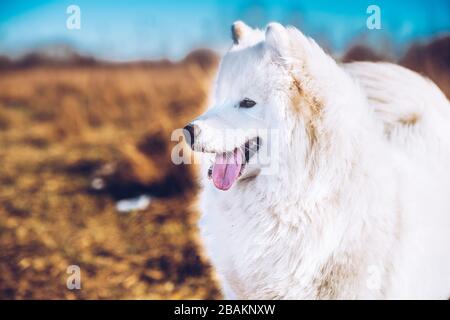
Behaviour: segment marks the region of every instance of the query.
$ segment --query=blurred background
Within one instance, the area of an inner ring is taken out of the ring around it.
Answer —
[[[299,0],[265,1],[261,0],[199,1],[55,1],[20,0],[0,2],[0,299],[89,299],[98,298],[147,299],[221,299],[212,269],[202,251],[196,225],[198,219],[196,169],[193,165],[177,166],[171,163],[170,154],[176,142],[171,141],[171,133],[203,111],[220,56],[231,46],[230,26],[233,21],[242,20],[253,27],[263,28],[270,20],[293,25],[312,37],[337,59],[344,62],[361,60],[388,61],[406,66],[432,78],[450,98],[450,0],[420,1],[313,1]],[[81,271],[81,289],[69,290],[66,285],[69,265],[78,265]],[[374,4],[381,9],[381,29],[369,29],[367,7]],[[70,28],[67,24],[75,12],[67,8],[73,4],[79,8],[80,28]]]

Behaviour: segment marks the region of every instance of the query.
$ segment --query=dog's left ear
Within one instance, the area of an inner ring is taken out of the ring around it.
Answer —
[[[252,28],[245,24],[245,23],[241,21],[237,21],[232,24],[231,29],[231,33],[233,41],[234,44],[237,45],[247,36],[252,32]]]
[[[285,27],[278,23],[271,23],[267,25],[265,33],[265,43],[268,49],[272,51],[273,53],[281,58],[286,58],[289,56],[291,47],[290,42],[289,34]]]

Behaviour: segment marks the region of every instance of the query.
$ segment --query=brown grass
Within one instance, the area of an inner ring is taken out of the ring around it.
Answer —
[[[384,61],[390,61],[391,59],[387,56],[380,53],[369,47],[360,44],[356,44],[348,49],[344,55],[341,60],[345,63],[349,62],[358,61],[369,61],[373,62]]]
[[[196,229],[197,213],[194,206],[196,186],[192,167],[173,166],[170,161],[170,134],[172,129],[181,127],[203,109],[216,58],[206,52],[199,52],[176,64],[165,63],[111,65],[98,63],[87,66],[66,64],[58,65],[35,64],[5,68],[0,73],[0,295],[0,299],[122,298],[155,299],[178,298],[218,298],[219,294],[207,263],[200,253]],[[115,209],[115,199],[136,195],[142,193],[156,195],[146,211],[118,214]],[[66,268],[73,264],[81,266],[82,289],[71,291],[66,288]],[[92,179],[98,176],[106,180],[106,188],[98,193],[90,188]]]
[[[436,39],[428,43],[420,44],[413,44],[408,50],[405,55],[400,61],[401,64],[428,77],[436,83],[450,100],[450,34]]]

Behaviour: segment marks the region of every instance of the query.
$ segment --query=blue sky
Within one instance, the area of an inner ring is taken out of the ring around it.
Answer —
[[[404,49],[411,41],[425,39],[444,33],[450,33],[450,0],[369,1],[363,0],[318,0],[314,1],[292,0],[267,1],[261,0],[211,0],[173,1],[151,0],[145,1],[131,0],[101,1],[77,0],[65,1],[17,0],[15,1],[0,1],[0,53],[12,55],[20,54],[30,49],[43,47],[54,44],[68,44],[82,52],[113,60],[127,60],[160,58],[179,59],[191,50],[200,47],[208,47],[218,51],[223,51],[230,45],[229,28],[232,22],[238,19],[244,20],[253,26],[263,27],[267,23],[274,20],[287,24],[293,24],[334,51],[339,52],[357,39],[379,47],[390,42],[395,50]],[[366,29],[367,7],[371,4],[376,4],[381,8],[382,30],[370,30]],[[67,30],[66,25],[67,14],[65,9],[73,3],[81,8],[81,30]]]

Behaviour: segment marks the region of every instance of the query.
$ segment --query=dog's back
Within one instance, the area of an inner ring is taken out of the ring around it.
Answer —
[[[401,239],[391,276],[392,287],[387,296],[409,298],[425,298],[431,296],[445,298],[450,292],[450,258],[448,254],[450,247],[450,197],[450,170],[448,165],[450,161],[450,103],[434,83],[409,70],[399,66],[387,63],[378,63],[362,62],[343,65],[344,69],[351,74],[363,89],[376,117],[382,122],[385,136],[392,146],[392,152],[396,152],[398,161],[397,169],[401,183],[400,213],[402,222],[399,232]]]
[[[410,151],[421,148],[435,146],[438,141],[450,145],[450,139],[446,139],[450,132],[450,104],[444,95],[434,83],[414,72],[401,66],[389,63],[356,62],[342,65],[345,70],[351,75],[362,88],[378,119],[382,122],[386,137],[399,147],[407,148],[411,146]],[[420,144],[425,141],[425,145]]]

